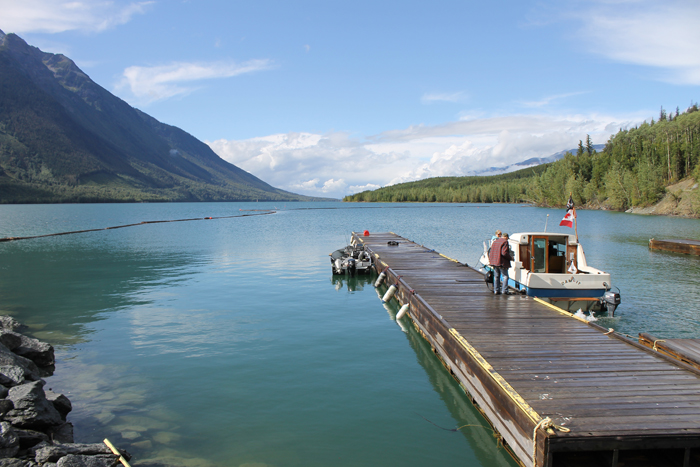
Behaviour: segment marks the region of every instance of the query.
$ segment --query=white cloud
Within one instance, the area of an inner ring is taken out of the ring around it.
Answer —
[[[568,93],[549,96],[544,97],[537,101],[522,101],[519,103],[525,107],[532,107],[536,108],[548,106],[551,102],[562,99],[578,95],[583,94],[583,92],[571,92],[573,93]]]
[[[294,192],[318,196],[341,197],[346,194],[355,192],[351,186],[369,184],[380,186],[392,177],[398,166],[392,165],[406,157],[401,154],[377,152],[367,148],[359,140],[351,138],[346,133],[337,132],[327,134],[297,133],[279,134],[244,140],[219,140],[208,143],[216,153],[226,160],[257,176],[274,186]]]
[[[137,100],[148,103],[180,95],[185,95],[194,91],[197,87],[183,84],[209,79],[233,77],[239,75],[271,68],[271,60],[259,59],[240,63],[231,62],[197,63],[180,62],[164,65],[148,67],[132,66],[124,70],[122,79],[117,85],[117,89],[127,88]]]
[[[421,101],[425,104],[429,104],[435,102],[459,102],[465,100],[466,94],[460,91],[461,92],[449,93],[426,93],[421,97]]]
[[[700,42],[700,29],[697,22],[700,17],[700,2],[684,0],[666,0],[662,2],[654,0],[630,0],[626,1],[598,1],[586,7],[576,4],[576,11],[571,11],[567,14],[582,23],[577,37],[583,37],[591,51],[616,61],[653,67],[663,70],[663,79],[672,83],[700,85],[700,54],[697,46]]]
[[[100,32],[128,22],[135,15],[144,13],[152,1],[126,3],[110,1],[66,1],[44,0],[0,0],[1,21],[4,32],[9,33],[56,33],[74,30],[90,32]]]
[[[618,117],[597,115],[549,116],[515,115],[511,116],[450,122],[433,126],[419,125],[400,130],[389,131],[361,140],[339,132],[326,134],[298,133],[279,134],[243,140],[219,140],[208,143],[219,156],[277,187],[302,194],[340,198],[346,195],[387,185],[430,177],[471,175],[494,168],[502,168],[535,157],[546,157],[563,150],[572,149],[589,134],[595,143],[604,143],[616,129],[644,121],[641,115]]]

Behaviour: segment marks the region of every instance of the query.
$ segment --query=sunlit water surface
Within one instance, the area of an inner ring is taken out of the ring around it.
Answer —
[[[350,231],[391,231],[473,266],[479,258],[483,241],[497,229],[512,232],[543,229],[549,213],[548,231],[572,231],[557,225],[564,211],[509,205],[452,205],[299,203],[214,203],[210,204],[153,204],[0,206],[0,237],[37,235],[150,221],[260,214],[249,209],[278,208],[276,214],[156,224],[0,244],[0,310],[29,325],[31,334],[56,346],[57,369],[46,386],[69,396],[75,410],[69,415],[79,442],[98,442],[106,437],[134,454],[134,465],[211,466],[294,466],[425,465],[515,466],[459,387],[405,319],[398,325],[394,320],[396,305],[382,306],[370,279],[350,280],[332,277],[328,253],[348,243]],[[580,210],[578,231],[590,265],[610,272],[624,299],[615,319],[601,318],[600,324],[636,336],[641,330],[662,337],[700,338],[700,258],[648,250],[649,237],[700,239],[700,221]],[[605,358],[593,349],[581,349],[593,358]]]

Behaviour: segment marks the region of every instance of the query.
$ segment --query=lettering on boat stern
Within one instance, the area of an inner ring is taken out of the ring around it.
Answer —
[[[578,282],[573,276],[569,279],[561,282],[562,285],[564,285],[568,283],[572,283],[577,285],[581,285],[580,284],[579,280]]]

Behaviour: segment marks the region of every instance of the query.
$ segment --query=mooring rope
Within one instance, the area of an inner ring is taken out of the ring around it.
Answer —
[[[47,234],[31,236],[17,237],[10,237],[0,238],[0,242],[7,242],[11,241],[32,239],[83,233],[93,232],[137,226],[141,225],[162,223],[179,222],[233,218],[255,216],[271,214],[275,213],[277,211],[271,210],[264,212],[260,212],[253,214],[243,214],[227,216],[196,218],[149,221],[145,221],[138,223],[128,224],[101,228],[72,231]]]
[[[653,342],[653,349],[654,351],[658,351],[657,344],[659,342],[665,342],[667,341],[662,339],[658,339]]]
[[[570,432],[569,428],[554,424],[550,417],[546,417],[537,423],[533,431],[533,446],[532,463],[533,467],[537,465],[536,463],[537,441],[537,433],[540,428],[544,428],[543,429],[551,434],[555,434],[554,433],[553,429],[566,433]]]
[[[468,427],[479,427],[487,429],[494,431],[491,427],[478,424],[467,424],[454,428],[446,428],[439,425],[438,425],[420,414],[416,413],[418,415],[422,418],[428,422],[441,429],[446,431],[457,432],[463,428]]]

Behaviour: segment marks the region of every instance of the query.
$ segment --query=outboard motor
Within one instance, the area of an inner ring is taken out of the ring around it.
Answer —
[[[351,277],[354,277],[356,272],[356,260],[353,258],[348,258],[347,263],[347,269]]]
[[[617,293],[610,290],[606,291],[604,295],[601,299],[601,305],[603,305],[607,311],[608,317],[614,317],[614,311],[620,303],[621,299],[619,288]]]

